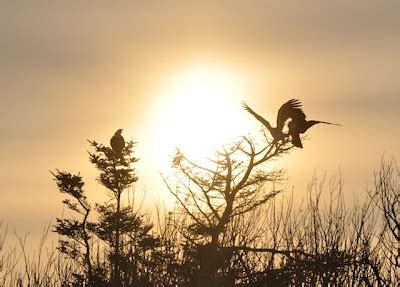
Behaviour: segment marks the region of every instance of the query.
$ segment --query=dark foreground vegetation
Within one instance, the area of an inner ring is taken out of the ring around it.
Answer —
[[[126,143],[122,156],[117,156],[112,149],[96,142],[91,142],[90,162],[99,170],[98,182],[108,190],[110,200],[105,203],[95,203],[85,196],[83,179],[80,175],[58,170],[52,172],[59,191],[65,195],[64,203],[70,211],[69,217],[57,218],[56,223],[43,233],[45,239],[47,232],[56,232],[60,238],[56,248],[43,255],[44,238],[39,247],[38,256],[29,259],[24,248],[26,238],[13,235],[18,241],[19,249],[1,250],[0,265],[0,286],[395,286],[399,282],[400,220],[399,216],[400,171],[393,161],[384,161],[375,176],[375,184],[367,191],[366,201],[345,204],[341,178],[321,179],[313,178],[301,202],[293,201],[293,193],[281,193],[286,171],[271,169],[271,162],[282,156],[287,156],[293,146],[285,140],[258,145],[253,139],[244,138],[223,148],[205,162],[194,162],[178,150],[172,162],[174,173],[163,177],[166,185],[177,202],[175,209],[167,212],[159,207],[153,223],[135,202],[134,193],[129,201],[123,200],[137,179],[135,170],[134,141]],[[0,246],[2,248],[7,232],[3,224],[0,234]]]

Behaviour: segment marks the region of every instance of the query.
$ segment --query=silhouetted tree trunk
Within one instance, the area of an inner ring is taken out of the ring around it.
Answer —
[[[121,282],[120,277],[119,264],[120,266],[120,222],[121,218],[120,209],[121,193],[119,190],[117,193],[117,199],[116,219],[117,217],[116,226],[116,231],[115,248],[114,255],[115,253],[114,264],[114,268],[113,277],[114,286],[120,286]]]
[[[226,272],[218,273],[221,268],[227,267],[233,255],[232,253],[227,256],[221,253],[227,241],[221,238],[226,234],[226,228],[235,218],[253,211],[266,203],[279,192],[272,183],[277,183],[283,178],[284,174],[283,170],[275,171],[266,171],[263,164],[278,157],[289,150],[292,146],[286,142],[270,144],[258,150],[252,140],[244,137],[242,141],[223,148],[206,164],[200,164],[189,159],[177,149],[172,165],[176,168],[176,185],[172,186],[165,178],[166,184],[171,192],[179,202],[182,209],[187,215],[192,223],[188,227],[189,240],[199,246],[198,250],[199,264],[198,286],[222,286]]]
[[[133,141],[126,143],[121,155],[116,153],[110,148],[94,142],[90,142],[95,149],[95,153],[89,153],[91,162],[95,164],[100,171],[99,182],[112,192],[115,203],[115,208],[114,213],[109,211],[113,209],[113,206],[104,205],[103,208],[97,209],[100,213],[105,212],[103,219],[107,221],[108,228],[112,228],[108,231],[116,234],[114,238],[109,235],[101,232],[100,238],[107,238],[107,242],[113,247],[113,254],[111,255],[111,259],[113,267],[112,274],[112,286],[121,286],[121,240],[121,231],[122,225],[130,224],[127,222],[123,222],[124,220],[121,213],[121,198],[122,192],[126,189],[133,183],[137,181],[135,170],[129,165],[132,163],[137,162],[138,159],[132,157],[132,149],[134,145]],[[131,220],[127,214],[128,217],[124,216],[125,220]],[[101,226],[101,222],[97,225]],[[125,233],[129,231],[126,229]]]

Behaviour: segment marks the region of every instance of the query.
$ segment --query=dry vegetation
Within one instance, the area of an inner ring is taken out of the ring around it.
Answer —
[[[282,170],[270,170],[265,164],[288,154],[293,147],[287,142],[258,145],[250,138],[239,141],[221,149],[205,166],[192,161],[178,150],[173,160],[174,174],[163,179],[177,202],[175,209],[167,212],[157,208],[158,221],[153,224],[139,208],[121,201],[121,196],[137,179],[133,165],[137,160],[133,155],[134,143],[129,141],[124,150],[124,161],[115,156],[111,149],[95,142],[90,142],[94,151],[90,155],[90,160],[99,171],[98,181],[110,191],[110,201],[106,203],[91,203],[85,195],[83,177],[56,170],[53,175],[59,189],[66,197],[64,204],[76,215],[70,218],[59,218],[55,225],[46,229],[35,256],[30,259],[25,249],[26,238],[8,232],[7,226],[1,223],[0,250],[0,286],[257,286],[329,286],[395,286],[399,280],[400,222],[399,213],[400,173],[394,161],[383,161],[375,176],[375,185],[366,191],[367,195],[362,203],[346,204],[343,196],[344,188],[340,178],[312,178],[302,203],[295,202],[292,194],[277,189],[287,174]],[[45,241],[50,230],[61,235],[57,248],[44,251]],[[11,237],[17,240],[18,245],[8,250],[2,249],[5,240]],[[93,214],[96,220],[89,220],[89,214]]]

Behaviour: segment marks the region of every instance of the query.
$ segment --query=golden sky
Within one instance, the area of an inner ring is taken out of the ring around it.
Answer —
[[[145,188],[150,202],[168,198],[167,190],[161,185],[159,172],[166,164],[175,140],[189,148],[195,144],[202,147],[248,133],[256,134],[260,127],[239,105],[243,99],[259,113],[274,122],[279,105],[291,98],[301,99],[308,118],[342,123],[344,127],[318,126],[310,129],[304,150],[297,149],[284,158],[290,178],[286,186],[301,195],[313,173],[333,175],[341,169],[347,196],[360,195],[367,184],[372,182],[374,169],[378,167],[382,155],[399,157],[400,123],[400,30],[400,1],[365,1],[57,1],[1,1],[0,6],[0,133],[0,217],[18,231],[33,233],[47,221],[61,214],[61,198],[48,170],[57,169],[81,173],[88,182],[87,193],[90,199],[104,200],[104,189],[95,183],[96,172],[88,161],[86,139],[92,139],[106,144],[117,128],[124,128],[124,138],[138,141],[137,156],[141,158],[138,167],[140,180],[135,188],[140,191]],[[216,126],[221,126],[222,136],[216,131]]]

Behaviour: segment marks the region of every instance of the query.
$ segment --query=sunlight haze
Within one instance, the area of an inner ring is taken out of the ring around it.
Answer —
[[[157,161],[174,151],[177,146],[190,156],[201,157],[209,154],[215,149],[246,133],[246,129],[239,104],[244,95],[245,78],[235,74],[226,67],[216,66],[206,64],[199,66],[183,65],[182,69],[176,73],[172,71],[163,82],[158,97],[157,104],[158,108],[154,116],[155,146],[151,149],[155,151]],[[166,162],[166,167],[170,167],[170,162]]]
[[[294,149],[273,167],[284,167],[288,177],[285,190],[301,198],[313,174],[332,176],[341,172],[346,196],[350,201],[372,183],[374,170],[378,168],[383,155],[399,158],[400,66],[400,1],[363,1],[300,1],[296,2],[262,1],[109,1],[88,2],[52,1],[3,1],[0,5],[0,96],[1,100],[0,143],[0,218],[21,233],[29,232],[34,239],[44,223],[62,214],[62,199],[49,171],[59,169],[81,174],[86,183],[87,196],[91,202],[108,200],[104,190],[96,181],[98,171],[88,162],[89,140],[95,140],[106,145],[116,130],[122,127],[124,139],[138,141],[135,154],[140,160],[136,166],[139,178],[134,190],[146,194],[146,208],[152,210],[155,202],[167,202],[169,208],[174,201],[162,181],[160,172],[168,173],[176,146],[194,158],[203,158],[222,145],[248,135],[257,136],[262,126],[241,107],[242,100],[275,125],[278,108],[291,98],[299,99],[308,118],[339,123],[343,127],[319,125],[309,130],[303,149]]]

